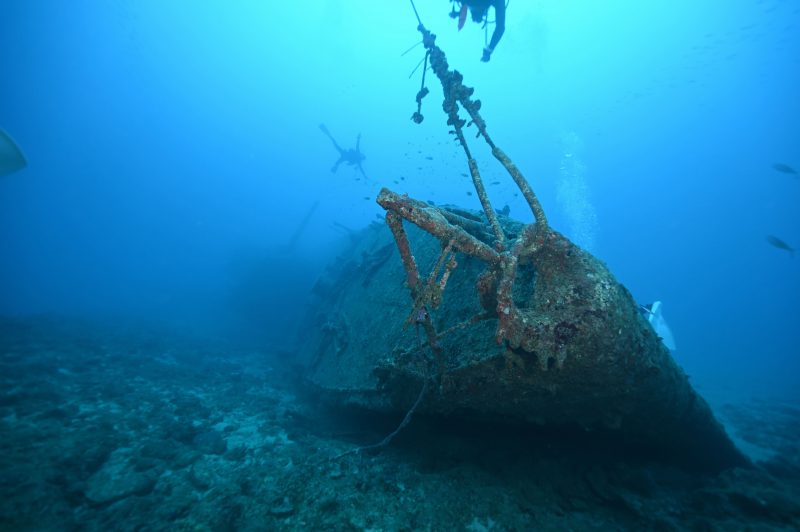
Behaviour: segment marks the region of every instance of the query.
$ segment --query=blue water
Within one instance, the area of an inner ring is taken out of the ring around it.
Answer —
[[[263,306],[263,328],[282,327],[299,315],[308,289],[343,235],[334,222],[357,230],[383,213],[373,200],[383,185],[422,199],[477,208],[463,157],[448,135],[436,82],[423,105],[424,124],[410,122],[421,73],[408,77],[423,55],[421,47],[400,55],[419,39],[409,3],[359,0],[292,2],[191,2],[131,1],[57,2],[5,0],[0,19],[0,124],[26,152],[29,168],[0,180],[0,314],[146,317],[189,327],[241,330],[233,293],[247,264],[267,264],[284,290]],[[702,389],[800,399],[800,259],[767,244],[767,234],[800,248],[800,178],[773,170],[774,162],[800,168],[800,3],[788,0],[604,2],[510,1],[506,33],[489,64],[479,62],[485,31],[471,21],[458,33],[446,2],[417,1],[420,17],[484,104],[482,111],[496,142],[515,160],[537,192],[554,226],[593,250],[642,303],[660,299],[678,343],[677,359]],[[480,144],[472,142],[488,183],[495,206],[510,205],[512,215],[530,219],[512,184]],[[317,126],[324,121],[343,148],[353,147],[360,132],[367,182],[348,165],[330,173],[337,154]],[[288,258],[280,252],[315,200],[320,204],[294,253]],[[565,153],[580,165],[564,171]]]
[[[526,175],[554,227],[604,261],[641,304],[659,300],[678,347],[673,355],[742,451],[757,465],[710,475],[634,454],[587,432],[576,441],[503,427],[416,415],[391,443],[373,455],[361,451],[395,431],[403,415],[328,412],[296,382],[296,339],[312,321],[304,321],[313,285],[336,260],[351,234],[384,217],[375,200],[382,187],[428,201],[480,210],[463,153],[448,133],[439,83],[428,70],[423,124],[410,121],[422,75],[417,21],[408,0],[208,1],[118,0],[4,0],[0,6],[0,125],[26,153],[27,167],[0,179],[0,530],[268,530],[797,529],[800,518],[800,255],[769,244],[770,234],[800,250],[800,176],[774,165],[800,170],[800,6],[798,0],[509,1],[506,32],[488,64],[479,60],[489,31],[469,20],[460,32],[445,0],[415,0],[422,21],[480,100],[491,136]],[[512,182],[471,127],[467,137],[494,206],[527,223],[533,219]],[[332,173],[338,153],[319,127],[323,123],[343,149],[354,148],[360,135],[364,175],[345,163]]]

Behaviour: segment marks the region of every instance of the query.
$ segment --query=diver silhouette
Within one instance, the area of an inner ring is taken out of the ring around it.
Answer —
[[[357,138],[356,148],[346,150],[340,147],[327,128],[324,124],[320,124],[319,127],[322,132],[331,140],[335,148],[339,153],[339,158],[335,163],[331,169],[331,173],[335,173],[338,169],[339,165],[343,162],[351,166],[356,166],[365,179],[367,178],[361,163],[365,160],[365,156],[360,150],[360,132]]]

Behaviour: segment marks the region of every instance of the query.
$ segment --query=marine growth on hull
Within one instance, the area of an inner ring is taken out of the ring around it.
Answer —
[[[436,37],[420,24],[425,53],[423,73],[429,66],[443,88],[443,107],[451,133],[463,150],[482,212],[430,204],[384,188],[376,200],[386,210],[386,226],[376,224],[366,229],[315,288],[320,300],[302,353],[309,382],[337,403],[384,411],[408,411],[404,424],[414,412],[472,419],[503,419],[510,422],[608,432],[628,444],[636,444],[716,470],[746,462],[639,310],[639,306],[603,263],[551,228],[533,188],[505,152],[493,142],[481,113],[481,104],[458,71],[450,69],[444,52],[436,45]],[[465,134],[473,126],[527,202],[535,221],[524,225],[493,209]],[[429,94],[424,75],[412,120],[422,122],[422,100]]]

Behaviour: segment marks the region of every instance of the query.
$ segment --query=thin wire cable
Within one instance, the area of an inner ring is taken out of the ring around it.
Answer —
[[[422,25],[422,23],[420,17],[418,13],[415,5],[414,0],[410,0],[414,13],[418,21],[418,23],[421,27]]]
[[[421,59],[419,62],[412,71],[409,76],[409,80],[412,77],[422,64],[425,61],[427,61],[428,56],[427,52],[425,56],[422,61]],[[424,83],[424,70],[423,72],[423,85]]]
[[[423,43],[423,41],[419,41],[406,50],[401,54],[401,57],[405,56],[407,54],[418,46]]]

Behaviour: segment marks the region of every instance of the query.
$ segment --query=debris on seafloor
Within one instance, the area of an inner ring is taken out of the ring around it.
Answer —
[[[295,251],[297,244],[303,235],[312,217],[319,205],[319,201],[317,199],[310,207],[296,228],[288,242],[283,246],[283,251],[287,253],[291,253]]]
[[[420,24],[427,62],[443,87],[447,123],[463,150],[482,213],[436,205],[383,189],[376,200],[384,208],[391,235],[373,224],[364,231],[347,256],[338,258],[348,264],[332,282],[338,288],[316,304],[300,354],[306,366],[306,380],[336,404],[382,411],[406,411],[405,425],[413,412],[478,420],[490,419],[607,434],[623,446],[634,445],[653,450],[655,454],[713,470],[749,463],[733,444],[640,311],[638,305],[603,263],[549,227],[542,205],[522,173],[489,136],[479,100],[472,100],[474,89],[464,85],[461,73],[449,69],[444,53],[435,43],[435,37]],[[473,124],[527,202],[536,222],[525,224],[496,215],[463,131]],[[369,258],[394,238],[401,260],[376,261]],[[428,94],[423,81],[412,120],[422,122],[421,101]],[[469,116],[469,122],[458,114],[463,107]]]

